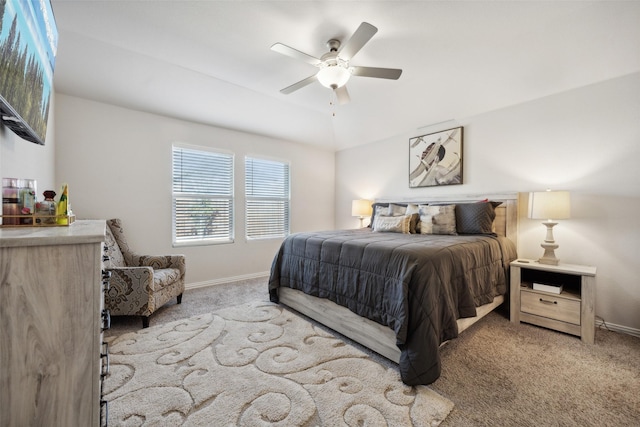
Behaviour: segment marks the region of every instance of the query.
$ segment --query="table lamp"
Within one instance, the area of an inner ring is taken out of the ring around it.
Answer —
[[[543,219],[547,220],[541,223],[547,227],[546,236],[541,246],[545,251],[543,255],[538,261],[543,264],[558,265],[559,261],[554,252],[559,246],[555,242],[553,234],[553,227],[558,224],[554,220],[570,218],[570,193],[567,191],[554,191],[548,190],[541,192],[531,192],[529,195],[529,212],[528,217],[534,219]]]
[[[360,220],[360,228],[364,227],[363,226],[363,219],[366,217],[371,216],[372,212],[372,201],[365,199],[352,200],[352,216],[357,216]]]

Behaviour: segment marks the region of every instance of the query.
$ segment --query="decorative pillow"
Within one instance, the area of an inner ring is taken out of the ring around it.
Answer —
[[[401,204],[390,203],[388,208],[389,210],[388,215],[391,216],[412,215],[410,223],[410,233],[413,234],[419,233],[419,213],[417,204],[409,204],[405,205]]]
[[[495,207],[499,206],[502,202],[490,202],[485,201],[477,203],[465,203],[457,205],[455,211],[457,232],[461,234],[495,234],[493,231],[493,222],[495,218]]]
[[[388,208],[388,215],[391,216],[401,216],[406,214],[407,207],[402,205],[391,203]]]
[[[419,228],[420,218],[418,213],[413,213],[415,214],[407,214],[407,216],[410,216],[410,234],[419,234]]]
[[[382,215],[387,216],[388,214],[388,209],[389,203],[377,203],[377,202],[372,204],[372,212],[370,221],[368,227],[373,228],[374,220],[375,222],[375,217],[378,215]]]
[[[394,232],[406,234],[410,234],[410,229],[411,215],[395,216],[381,216],[376,215],[373,226],[373,232]]]
[[[456,224],[455,205],[441,205],[437,206],[429,205],[419,205],[420,219],[420,234],[437,234],[456,235]]]
[[[406,215],[412,215],[411,228],[410,232],[413,234],[420,234],[420,229],[419,208],[417,204],[408,203],[406,209]]]
[[[419,207],[417,204],[409,203],[406,207],[406,214],[419,214]]]

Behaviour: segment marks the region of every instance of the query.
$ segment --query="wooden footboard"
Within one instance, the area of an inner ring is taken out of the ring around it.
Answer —
[[[395,333],[389,328],[357,315],[345,307],[340,306],[329,300],[308,295],[300,291],[288,288],[282,287],[278,289],[280,303],[285,305],[348,337],[394,362],[399,363],[400,357],[400,351],[396,344]],[[465,318],[457,320],[459,332],[463,331],[500,305],[504,300],[504,296],[497,296],[493,302],[477,308],[477,316],[470,318]]]

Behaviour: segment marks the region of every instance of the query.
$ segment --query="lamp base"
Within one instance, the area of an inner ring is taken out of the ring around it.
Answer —
[[[545,249],[545,251],[542,257],[538,259],[538,262],[542,264],[553,265],[558,265],[560,259],[556,258],[554,250],[560,246],[555,244],[544,243],[540,245]]]
[[[555,255],[555,250],[560,246],[555,243],[553,235],[553,227],[558,224],[547,220],[547,222],[543,222],[547,229],[547,231],[545,239],[541,246],[545,251],[542,257],[537,261],[542,264],[553,265],[559,265],[559,259]]]

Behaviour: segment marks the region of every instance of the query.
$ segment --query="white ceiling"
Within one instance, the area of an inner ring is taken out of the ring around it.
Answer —
[[[183,1],[124,1],[52,0],[59,35],[58,52],[54,80],[58,92],[158,114],[320,146],[334,151],[399,135],[434,123],[462,118],[640,71],[640,1]],[[405,70],[398,81],[353,76],[347,85],[352,101],[344,106],[330,107],[330,91],[317,83],[285,96],[279,90],[315,73],[317,68],[269,50],[277,41],[319,58],[327,49],[324,43],[333,37],[346,41],[364,20],[380,30],[351,61],[352,65],[397,68]]]

